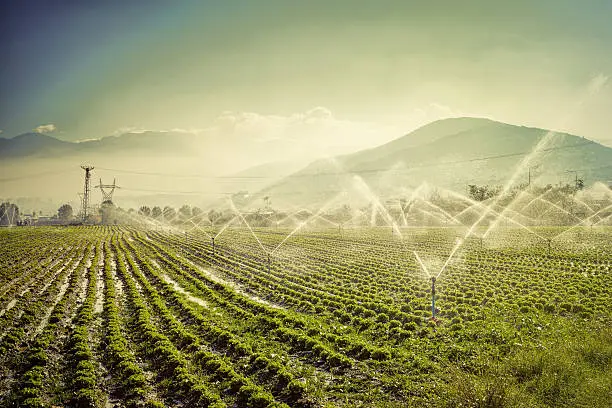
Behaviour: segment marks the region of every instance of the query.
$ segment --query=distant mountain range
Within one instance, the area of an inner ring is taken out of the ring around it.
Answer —
[[[517,175],[517,183],[527,183],[530,166],[533,182],[544,183],[570,182],[577,176],[585,181],[587,185],[598,181],[607,182],[612,180],[612,149],[582,137],[540,129],[511,125],[486,119],[472,118],[454,118],[434,122],[381,146],[328,160],[320,160],[266,188],[253,197],[254,201],[263,196],[272,197],[277,204],[320,206],[343,191],[346,201],[367,203],[371,198],[371,193],[380,198],[404,196],[425,181],[432,186],[464,192],[468,184],[489,185],[502,185],[511,177],[522,160],[542,141],[539,151]]]
[[[138,152],[144,154],[166,154],[176,152],[186,153],[190,151],[189,147],[193,144],[195,136],[187,133],[173,132],[152,132],[128,133],[117,136],[112,136],[79,142],[68,142],[59,140],[49,135],[38,133],[25,133],[9,139],[0,138],[0,158],[23,158],[27,157],[46,158],[55,158],[76,155],[93,155],[110,154],[129,155]]]
[[[177,132],[155,132],[133,133],[82,142],[65,142],[44,134],[28,133],[9,139],[0,138],[0,158],[8,170],[16,172],[19,166],[27,166],[31,159],[44,164],[45,171],[58,163],[76,168],[71,178],[46,179],[38,184],[13,182],[14,192],[9,191],[4,194],[29,196],[18,189],[31,184],[41,191],[45,185],[53,185],[64,196],[80,190],[82,176],[78,163],[94,158],[96,166],[104,167],[103,162],[114,161],[105,167],[133,170],[116,174],[120,185],[127,187],[119,193],[130,198],[130,206],[141,196],[155,194],[155,188],[162,189],[164,198],[174,190],[232,193],[242,190],[249,191],[252,206],[260,206],[262,197],[269,197],[275,207],[292,206],[319,206],[342,192],[347,202],[368,202],[373,194],[381,198],[401,196],[425,182],[438,187],[464,192],[468,184],[501,185],[513,175],[519,163],[544,139],[548,142],[517,175],[517,181],[526,183],[530,166],[533,179],[540,183],[570,182],[576,175],[588,185],[597,181],[608,183],[612,178],[612,148],[581,137],[563,133],[552,133],[544,129],[522,127],[479,118],[454,118],[436,121],[383,145],[349,154],[311,162],[312,152],[301,152],[300,147],[290,140],[258,142],[229,139],[229,143],[217,144],[218,136]],[[181,173],[202,174],[204,178],[173,178],[153,177],[156,173]],[[227,178],[220,177],[211,185],[205,180],[208,174],[228,174]],[[282,161],[266,159],[270,150],[287,157]],[[247,168],[239,172],[223,169],[226,163],[228,169]],[[259,159],[259,165],[248,167]],[[110,169],[106,174],[116,177]]]

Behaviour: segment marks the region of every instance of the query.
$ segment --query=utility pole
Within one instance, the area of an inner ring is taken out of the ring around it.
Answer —
[[[82,199],[81,217],[84,222],[87,220],[88,214],[89,203],[90,185],[91,172],[95,167],[88,165],[82,165],[81,167],[85,172],[85,176],[84,189]]]
[[[116,181],[114,178],[113,183],[114,184],[103,184],[101,178],[100,179],[100,183],[96,186],[94,187],[99,188],[100,188],[102,195],[102,203],[112,203],[112,200],[113,194],[116,188],[120,188],[120,187],[116,185]],[[104,190],[106,189],[111,189],[109,190]]]
[[[539,163],[538,165],[530,166],[528,170],[528,186],[532,185],[531,184],[531,178],[532,170],[534,170],[540,167]]]
[[[576,190],[580,189],[579,188],[578,170],[568,170],[565,172],[570,173],[574,173],[575,177],[574,178],[574,185]]]
[[[432,276],[431,279],[432,284],[431,287],[431,295],[432,293],[431,301],[432,319],[436,320],[436,316],[435,297],[435,286],[436,278]]]

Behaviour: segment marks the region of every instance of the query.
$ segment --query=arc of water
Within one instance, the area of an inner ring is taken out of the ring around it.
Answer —
[[[489,207],[488,207],[481,203],[473,200],[458,193],[449,190],[448,193],[473,204],[480,207],[484,207],[488,213],[492,213],[494,215],[498,215],[503,218],[512,223],[524,229],[534,235],[542,239],[546,239],[536,232],[530,229],[526,226],[517,221],[502,215],[496,211]],[[476,235],[473,231],[478,224],[482,221],[483,217],[481,217],[469,228],[467,232],[463,238],[464,242],[470,235]]]
[[[247,227],[251,233],[258,243],[262,250],[265,254],[269,255],[269,253],[266,249],[249,224],[241,213],[236,207],[231,197],[228,197],[230,204],[232,209]]]
[[[475,203],[471,204],[465,208],[455,215],[455,217],[460,217],[464,215],[464,213],[471,211],[471,212],[480,213],[475,207],[483,206],[482,205],[482,204],[477,202],[473,202]]]
[[[612,218],[612,213],[602,218],[596,222],[591,225],[595,225],[594,226],[599,224],[611,218]]]
[[[543,198],[546,194],[550,192],[551,191],[547,190],[537,196],[534,195],[530,193],[527,194],[529,194],[534,197],[534,198],[530,200],[527,204],[522,207],[521,207],[520,211],[524,211],[525,210],[531,206],[536,202],[540,200],[541,201],[552,205],[563,211],[568,214],[571,215],[576,218],[574,215],[560,207],[550,201]],[[540,215],[542,216],[547,213],[551,209],[549,208],[542,214]],[[525,217],[531,220],[532,221],[534,221],[534,219],[526,216],[523,214],[521,214]]]
[[[201,216],[203,214],[196,214],[198,215],[193,215],[190,217],[184,220],[187,221],[191,221],[196,218]]]
[[[525,194],[531,194],[524,190],[523,190],[513,198],[511,202],[506,205],[501,211],[499,216],[497,216],[494,220],[489,226],[483,235],[483,237],[488,236],[489,232],[495,228],[499,223],[501,216],[505,216],[506,212],[512,211],[512,206]],[[497,204],[499,200],[495,200],[493,205]]]
[[[372,205],[370,217],[370,226],[372,226],[372,227],[376,225],[376,216],[377,214],[376,207],[373,202]]]
[[[352,225],[353,221],[357,218],[362,216],[363,215],[362,213],[358,211],[358,212],[353,214],[348,220],[343,223],[343,225],[347,224]]]
[[[458,239],[456,243],[448,257],[446,261],[436,276],[437,280],[440,276],[442,274],[453,258],[455,254],[461,246],[463,244],[463,240],[462,239]]]
[[[582,225],[586,222],[600,213],[609,209],[612,208],[612,204],[609,205],[601,209],[594,214],[586,218],[580,223],[573,226],[566,230],[565,230],[558,234],[551,239],[555,239],[560,236]],[[609,218],[612,214],[611,215],[604,218],[604,219]]]
[[[497,206],[497,214],[501,214],[504,217],[507,212],[512,214],[510,215],[518,216],[531,221],[535,220],[521,212],[523,207],[520,209],[514,209],[515,205],[517,205],[523,194],[526,194],[530,196],[534,195],[526,191],[522,191],[519,195],[512,200],[509,204],[505,206],[500,203],[491,204]]]
[[[441,212],[447,217],[455,222],[460,225],[464,225],[461,222],[456,219],[456,218],[440,207],[430,202],[425,200],[420,200],[422,201],[429,206]]]
[[[427,268],[416,251],[413,251],[413,253],[419,264],[421,268],[430,279],[432,277]]]
[[[362,177],[355,175],[353,177],[353,181],[356,185],[358,192],[367,198],[372,202],[372,216],[374,217],[376,213],[375,211],[379,211],[380,213],[392,227],[393,231],[398,235],[400,239],[399,241],[405,251],[408,250],[405,240],[400,228],[386,209],[380,202],[377,196],[373,192],[369,186]],[[412,194],[411,198],[415,197],[415,193],[426,183],[422,183]]]
[[[12,226],[13,222],[12,221],[12,214],[9,214],[8,209],[8,207],[6,207],[5,206],[4,211],[1,215],[0,213],[0,218],[4,218],[5,216],[7,217],[9,222],[9,226]]]
[[[320,215],[319,215],[316,217],[336,227],[340,226],[339,225],[339,224],[328,219],[327,218]]]
[[[295,223],[296,222],[299,222],[295,217],[298,213],[305,210],[305,209],[302,208],[295,210],[277,222],[282,223],[289,219],[293,219]]]
[[[520,211],[523,211],[535,203],[538,199],[542,197],[548,193],[548,191],[544,191],[544,192],[537,196],[536,196],[532,194],[532,195],[534,198],[530,200],[527,204],[520,208]]]
[[[232,223],[232,222],[238,218],[238,216],[233,216],[229,221],[225,223],[222,227],[214,236],[215,239],[223,233]]]
[[[536,220],[532,217],[531,217],[513,209],[508,209],[508,212],[510,212],[512,216],[520,217],[520,218],[523,222],[527,221],[531,222],[535,222]]]
[[[530,164],[535,157],[541,153],[545,153],[546,148],[557,133],[553,131],[548,131],[538,142],[533,150],[523,158],[511,177],[503,187],[501,192],[496,198],[494,202],[497,203],[501,197],[505,196],[510,191],[511,187],[515,184],[517,179]],[[602,81],[597,78],[590,80],[583,95],[573,107],[573,108],[565,118],[563,125],[572,117],[576,114],[589,97],[591,97],[602,89],[607,81],[607,77]],[[485,214],[473,225],[478,225],[487,214]]]
[[[430,216],[440,221],[445,222],[447,221],[447,219],[439,215],[421,208],[416,208],[416,211],[420,211],[420,212]]]
[[[128,217],[130,217],[130,220],[132,220],[142,225],[144,223],[145,226],[148,227],[152,224],[155,225],[154,221],[147,218],[141,215],[137,214],[136,215],[127,213]]]
[[[191,220],[189,220],[193,225],[193,227],[187,231],[189,231],[189,232],[194,230],[195,229],[202,232],[208,236],[208,238],[212,238],[212,235],[211,235],[198,224]]]
[[[410,212],[411,207],[414,202],[418,196],[416,195],[421,193],[421,189],[428,185],[427,184],[426,182],[422,182],[418,187],[411,192],[410,196],[406,205],[404,209],[400,204],[400,207],[405,220],[405,208],[408,208],[408,212]]]
[[[408,224],[407,219],[405,214],[404,209],[402,205],[401,199],[398,199],[398,203],[399,205],[400,211],[402,218],[403,226],[407,226]]]
[[[177,233],[182,231],[178,228],[169,224],[167,224],[159,220],[152,220],[145,217],[137,214],[136,216],[132,214],[132,217],[140,217],[147,223],[162,227],[162,228],[166,228],[171,231]]]
[[[316,217],[326,210],[342,193],[339,193],[326,203],[313,215],[306,220],[302,222],[292,231],[274,248],[270,254],[271,255],[275,253],[287,240]]]
[[[571,198],[571,199],[587,208],[589,211],[594,212],[595,212],[595,210],[583,201],[574,196],[570,196]]]
[[[357,175],[354,175],[353,178],[354,183],[356,183],[358,188],[358,192],[360,193],[370,200],[373,204],[373,213],[374,211],[374,206],[378,212],[383,216],[397,234],[402,237],[401,231],[399,227],[392,217],[386,209],[380,202],[380,201],[368,185],[363,179],[363,178]]]
[[[560,210],[566,214],[571,216],[580,222],[584,221],[570,212],[561,207],[554,203],[548,200],[541,198],[539,198],[537,199],[545,203],[549,204],[555,208],[559,210]]]

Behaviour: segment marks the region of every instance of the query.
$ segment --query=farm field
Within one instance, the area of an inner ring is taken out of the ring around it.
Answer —
[[[398,232],[385,227],[303,230],[293,235],[284,229],[229,227],[213,243],[205,228],[186,232],[173,229],[151,229],[117,226],[4,228],[0,230],[0,406],[19,407],[68,406],[83,407],[138,406],[161,407],[423,407],[609,407],[612,384],[612,227],[575,228],[560,235],[568,227],[537,227],[538,237],[518,228],[499,228],[485,239],[469,238],[456,244],[465,231],[457,228],[405,228]],[[431,320],[431,276],[436,276],[437,321]]]

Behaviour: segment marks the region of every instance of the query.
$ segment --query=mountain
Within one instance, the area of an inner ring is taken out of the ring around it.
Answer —
[[[275,203],[291,206],[300,205],[317,207],[343,192],[345,201],[367,203],[374,197],[386,198],[402,196],[425,182],[432,186],[464,193],[468,184],[489,185],[502,185],[510,179],[523,159],[541,143],[537,153],[517,174],[515,183],[527,183],[530,166],[534,182],[545,183],[571,182],[576,174],[588,184],[600,181],[612,180],[612,149],[582,137],[535,128],[517,126],[480,118],[452,118],[434,122],[381,146],[326,160],[315,161],[303,169],[264,189],[252,198],[256,200],[264,196],[272,197]]]
[[[11,139],[0,138],[0,157],[21,157],[35,155],[41,152],[46,152],[53,155],[70,150],[71,143],[61,141],[48,135],[37,133],[26,133],[17,136]]]
[[[315,153],[303,148],[294,140],[260,140],[239,134],[218,132],[146,131],[77,142],[65,142],[45,134],[30,133],[17,136],[10,139],[0,138],[0,192],[6,197],[51,197],[55,200],[67,200],[83,189],[83,172],[80,167],[84,163],[94,166],[92,187],[102,181],[109,182],[116,179],[121,189],[116,192],[116,202],[122,205],[132,205],[140,199],[142,203],[164,202],[174,205],[189,203],[200,205],[240,191],[247,191],[252,194],[307,165],[313,158]],[[98,199],[99,191],[95,189],[94,196]]]
[[[0,158],[15,159],[31,157],[40,158],[58,158],[77,155],[100,155],[104,154],[123,155],[130,155],[136,152],[140,154],[179,153],[188,154],[192,151],[191,147],[195,141],[195,136],[189,133],[171,132],[151,132],[127,133],[117,136],[110,136],[99,139],[90,140],[79,142],[68,142],[59,140],[49,135],[38,133],[25,133],[9,139],[0,139]]]
[[[147,197],[156,202],[189,203],[202,206],[241,191],[248,191],[248,205],[258,208],[267,196],[275,208],[304,207],[317,208],[340,194],[343,201],[352,205],[366,204],[376,196],[382,199],[402,197],[425,182],[442,189],[464,192],[469,184],[502,185],[511,177],[521,160],[543,140],[547,142],[541,152],[517,174],[516,183],[527,183],[529,166],[535,183],[544,184],[572,181],[576,174],[588,184],[612,180],[612,149],[579,136],[507,124],[479,118],[454,118],[434,122],[380,146],[322,160],[311,161],[319,154],[290,136],[284,138],[260,140],[233,133],[146,132],[125,134],[80,142],[65,142],[43,134],[29,133],[0,141],[0,189],[4,197],[52,197],[56,200],[67,201],[83,190],[83,173],[80,167],[84,162],[94,165],[94,183],[116,181],[121,188],[115,193],[118,205],[148,204]],[[97,188],[94,201],[100,197]]]
[[[151,172],[162,173],[167,171],[159,168],[172,169],[171,173],[177,173],[179,169],[186,174],[199,174],[205,176],[217,176],[234,173],[242,169],[263,165],[269,168],[253,168],[256,174],[264,170],[275,177],[287,175],[287,170],[295,171],[315,158],[320,156],[321,152],[308,148],[304,139],[297,139],[291,135],[284,138],[263,139],[235,132],[213,129],[195,133],[184,131],[154,131],[130,132],[118,135],[76,142],[66,142],[45,134],[29,133],[8,139],[0,137],[0,159],[22,164],[31,159],[52,162],[92,163],[96,166],[121,169],[130,172]],[[273,169],[274,165],[263,163],[282,163],[278,169]]]

